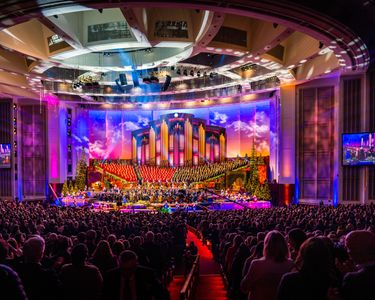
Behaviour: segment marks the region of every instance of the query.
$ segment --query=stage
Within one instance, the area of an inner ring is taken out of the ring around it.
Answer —
[[[164,212],[187,211],[219,210],[232,210],[255,209],[271,208],[271,201],[249,201],[233,202],[222,200],[218,200],[207,202],[181,203],[152,203],[148,201],[139,201],[135,203],[127,203],[119,205],[115,202],[99,201],[94,198],[74,197],[62,197],[59,202],[60,206],[84,208],[92,209],[98,211],[119,211],[123,213],[152,212],[156,212],[160,211]]]

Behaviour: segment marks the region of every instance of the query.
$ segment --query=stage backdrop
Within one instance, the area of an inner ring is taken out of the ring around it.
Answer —
[[[270,156],[270,137],[276,136],[272,131],[274,126],[271,125],[270,116],[272,119],[270,100],[251,103],[244,103],[225,106],[193,109],[169,110],[145,111],[146,110],[134,111],[88,110],[83,109],[77,114],[76,132],[73,136],[73,144],[77,151],[83,148],[88,152],[90,158],[101,159],[131,159],[132,153],[131,132],[148,126],[149,122],[153,120],[157,120],[162,115],[176,112],[193,114],[197,118],[201,118],[207,120],[207,125],[217,125],[226,128],[227,142],[227,157],[232,157],[250,155],[254,136],[256,144],[256,150],[264,156]]]

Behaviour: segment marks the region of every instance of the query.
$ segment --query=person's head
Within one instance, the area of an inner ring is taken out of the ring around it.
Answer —
[[[250,250],[251,250],[251,256],[254,258],[261,258],[263,255],[264,242],[262,241],[256,244],[257,245],[252,246]]]
[[[1,239],[0,240],[0,262],[1,262],[5,261],[8,255],[9,250],[9,246],[7,242],[5,240]]]
[[[72,264],[76,266],[82,266],[85,264],[88,254],[88,249],[86,245],[82,243],[80,243],[73,247],[71,254]]]
[[[146,234],[145,239],[146,242],[153,242],[154,240],[154,233],[152,231],[148,231]]]
[[[23,252],[24,258],[26,262],[35,263],[40,263],[44,255],[45,245],[45,241],[42,237],[38,235],[34,235],[27,240],[26,241],[23,247]]]
[[[107,240],[111,246],[117,241],[115,240],[117,240],[115,235],[113,234],[112,234],[108,236]]]
[[[118,241],[114,242],[114,243],[112,247],[112,251],[114,255],[119,256],[125,249],[123,242],[119,241]]]
[[[95,258],[112,256],[112,251],[108,242],[109,241],[103,240],[101,240],[97,245],[97,246],[93,254],[94,259]]]
[[[97,234],[95,230],[88,230],[86,233],[86,240],[92,242],[90,241],[95,242],[96,238],[97,238]]]
[[[138,263],[138,258],[135,252],[134,252],[130,250],[125,250],[120,254],[119,261],[120,268],[123,272],[126,275],[130,275],[134,273],[137,267]]]
[[[140,236],[135,236],[137,237],[134,237],[133,241],[133,245],[136,247],[139,247],[141,245],[142,241]]]
[[[290,246],[293,251],[298,252],[302,244],[307,238],[307,237],[304,231],[298,228],[293,228],[295,229],[291,229],[288,234],[288,241]]]
[[[296,259],[296,264],[299,271],[304,274],[312,276],[317,277],[324,275],[328,276],[331,265],[331,254],[326,242],[319,237],[309,237],[301,246],[298,255]]]
[[[288,259],[289,253],[286,241],[283,235],[279,232],[275,230],[274,231],[270,231],[266,236],[264,240],[264,243],[263,256],[267,258],[267,259],[271,259],[277,262],[282,262]]]
[[[238,248],[242,243],[243,241],[243,239],[241,235],[236,235],[233,241],[233,246]]]
[[[85,243],[86,239],[86,233],[84,232],[79,232],[77,236],[77,239],[79,243]]]
[[[356,264],[362,264],[370,262],[375,261],[375,235],[371,232],[363,230],[356,230],[358,231],[353,231],[346,235],[345,240],[345,244],[348,250],[348,253],[352,259]]]

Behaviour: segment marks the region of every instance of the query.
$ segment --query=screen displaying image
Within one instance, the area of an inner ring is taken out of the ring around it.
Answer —
[[[10,144],[0,144],[0,168],[9,168],[11,165],[10,161],[11,159],[11,148]]]
[[[375,165],[375,133],[353,133],[351,134],[343,134],[342,138],[343,152],[343,165],[352,166],[358,166]]]

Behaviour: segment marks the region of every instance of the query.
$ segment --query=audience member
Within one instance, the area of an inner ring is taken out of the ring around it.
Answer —
[[[352,260],[355,264],[357,270],[352,272],[347,273],[343,280],[342,295],[345,300],[362,299],[360,300],[374,299],[375,291],[375,236],[372,232],[361,230],[353,231],[348,234],[345,239],[345,243],[349,254]]]
[[[86,244],[78,244],[73,247],[71,255],[72,263],[64,265],[62,268],[60,276],[62,283],[63,299],[70,300],[85,300],[83,299],[92,300],[101,299],[102,286],[103,280],[99,270],[96,266],[87,263],[88,251]]]
[[[142,266],[139,266],[136,254],[132,251],[126,250],[120,254],[120,267],[112,270],[107,273],[104,278],[104,286],[103,295],[104,299],[136,299],[149,300],[153,299],[158,300],[164,300],[169,299],[169,294],[157,278],[153,270]]]
[[[277,231],[270,231],[265,238],[264,243],[263,258],[253,260],[251,264],[248,272],[242,280],[241,284],[241,288],[245,293],[249,293],[248,299],[252,300],[263,299],[261,300],[275,299],[278,287],[281,277],[292,269],[294,265],[293,261],[288,258],[289,254],[287,244],[283,235]]]

